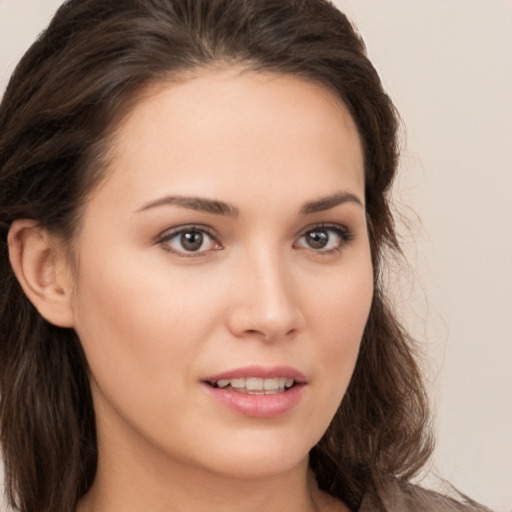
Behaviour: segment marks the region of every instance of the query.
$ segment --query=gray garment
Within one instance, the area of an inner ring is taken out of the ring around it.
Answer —
[[[461,495],[459,499],[454,499],[433,491],[427,490],[412,484],[394,479],[390,479],[383,484],[382,488],[378,489],[372,488],[365,494],[358,512],[492,512],[487,508],[479,505],[468,498]]]

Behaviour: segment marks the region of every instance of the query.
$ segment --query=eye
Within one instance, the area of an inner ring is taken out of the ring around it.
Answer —
[[[159,238],[158,243],[162,245],[168,251],[184,256],[200,255],[208,251],[221,249],[222,247],[211,233],[203,227],[191,226],[177,229],[165,233]]]
[[[319,225],[307,230],[299,239],[296,243],[295,246],[311,249],[317,252],[330,254],[335,251],[339,252],[343,249],[345,245],[353,239],[353,234],[345,227],[337,225]]]

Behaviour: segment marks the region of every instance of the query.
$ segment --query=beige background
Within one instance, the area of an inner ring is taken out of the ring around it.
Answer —
[[[512,510],[512,75],[512,0],[337,0],[337,4],[354,20],[366,42],[368,50],[403,118],[406,127],[402,171],[396,196],[408,226],[402,229],[409,264],[397,292],[397,304],[423,346],[427,358],[431,392],[437,411],[438,448],[431,469],[471,496],[498,511]],[[0,94],[17,60],[48,21],[61,0],[0,0]]]

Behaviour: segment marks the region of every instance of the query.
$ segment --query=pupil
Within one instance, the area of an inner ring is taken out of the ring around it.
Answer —
[[[326,231],[314,231],[307,234],[306,236],[308,244],[313,248],[318,249],[322,248],[326,246],[328,242],[328,235]]]
[[[199,249],[202,245],[203,241],[203,234],[196,231],[185,233],[181,235],[181,243],[184,249],[191,251],[195,251]]]

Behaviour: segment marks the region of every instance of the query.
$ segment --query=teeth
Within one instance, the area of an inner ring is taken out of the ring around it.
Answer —
[[[283,377],[267,378],[267,379],[252,377],[246,378],[222,379],[215,383],[218,388],[230,388],[238,390],[242,392],[254,394],[273,394],[285,391],[284,390],[292,387],[294,383],[293,379]]]
[[[230,382],[232,387],[237,389],[241,389],[246,387],[245,383],[245,379],[241,378],[237,378],[239,379],[231,379]]]
[[[250,391],[262,391],[264,387],[264,383],[263,379],[259,378],[247,378],[246,381],[245,387]]]
[[[264,390],[278,390],[279,388],[279,380],[278,378],[274,378],[272,379],[265,379],[263,382],[263,386]]]

